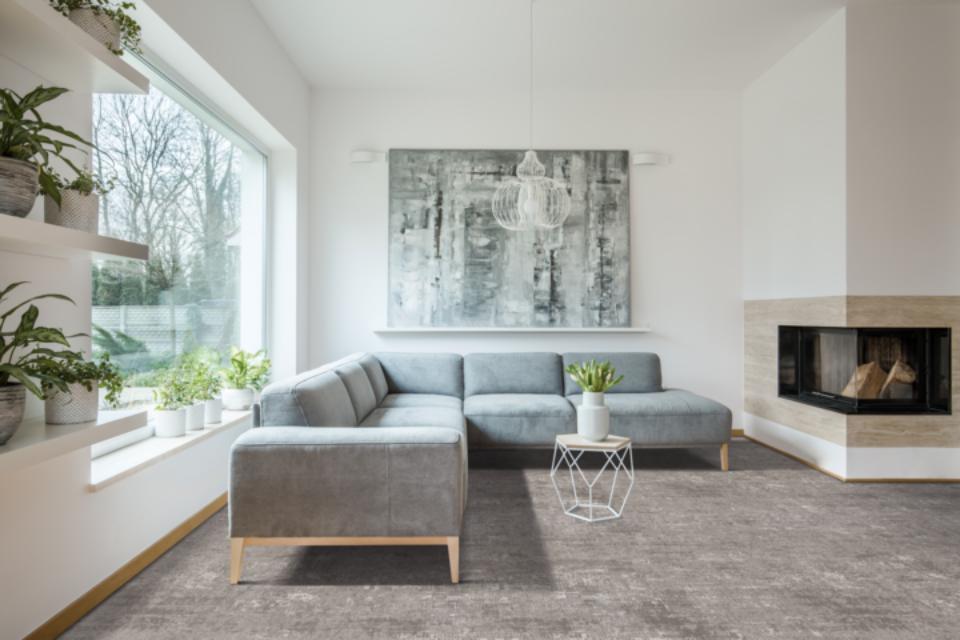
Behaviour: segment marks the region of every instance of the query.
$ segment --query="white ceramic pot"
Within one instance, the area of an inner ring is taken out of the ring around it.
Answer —
[[[225,409],[232,411],[244,411],[249,410],[254,401],[255,394],[254,390],[250,388],[242,389],[236,389],[224,388],[222,394],[223,404]]]
[[[186,431],[186,409],[181,408],[174,410],[153,410],[154,419],[155,435],[158,437],[179,437],[185,435]]]
[[[205,424],[219,424],[222,422],[223,402],[222,398],[215,398],[204,401]]]
[[[21,384],[0,385],[0,446],[4,445],[15,434],[23,419],[26,398],[25,387]]]
[[[609,408],[604,405],[604,394],[600,392],[584,392],[582,404],[577,408],[577,417],[578,435],[589,441],[597,442],[605,440],[609,433]]]
[[[80,8],[69,11],[68,19],[104,45],[113,52],[121,51],[120,28],[113,19],[107,15],[95,11],[89,8]]]
[[[25,161],[0,156],[0,213],[21,217],[27,216],[30,212],[36,199],[38,190],[38,168],[35,164]]]
[[[99,197],[96,193],[84,194],[71,189],[62,189],[61,194],[61,204],[59,205],[49,196],[44,197],[44,214],[45,222],[59,226],[83,231],[94,234],[98,234],[99,210]]]
[[[189,431],[195,431],[204,429],[205,410],[205,403],[201,401],[193,404],[185,408],[186,416],[186,429]]]
[[[99,388],[97,382],[93,382],[90,391],[81,383],[75,383],[68,385],[69,393],[55,391],[45,402],[45,421],[49,424],[63,425],[93,422],[97,421],[99,402]]]

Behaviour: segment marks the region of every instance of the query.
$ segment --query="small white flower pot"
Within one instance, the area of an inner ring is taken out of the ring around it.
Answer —
[[[202,402],[197,402],[185,408],[186,431],[195,431],[204,429],[205,410],[205,404]]]
[[[227,388],[222,391],[224,409],[232,411],[245,411],[250,409],[254,401],[255,394],[254,390],[250,388],[242,389],[233,389]]]
[[[222,398],[215,398],[204,401],[205,424],[219,424],[222,422],[223,402]]]
[[[155,435],[158,437],[179,437],[185,435],[186,431],[186,409],[181,408],[174,410],[153,410],[154,419]]]
[[[577,408],[577,419],[578,435],[589,441],[597,442],[605,440],[609,434],[609,408],[604,405],[604,394],[600,392],[584,392],[582,404]]]

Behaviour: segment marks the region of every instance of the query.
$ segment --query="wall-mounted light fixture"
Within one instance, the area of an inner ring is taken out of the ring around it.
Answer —
[[[385,152],[372,150],[353,150],[350,155],[350,161],[352,164],[371,163],[382,163],[387,161],[387,153]]]
[[[632,165],[637,166],[665,166],[671,164],[671,156],[667,154],[658,152],[636,152],[632,154]]]

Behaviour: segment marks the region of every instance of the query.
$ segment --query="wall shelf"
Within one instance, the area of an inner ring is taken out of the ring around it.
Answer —
[[[527,333],[596,334],[613,334],[650,333],[652,329],[645,327],[625,327],[563,328],[509,327],[412,327],[402,328],[390,327],[374,329],[374,334],[456,334],[479,333],[490,333],[511,334]]]
[[[149,252],[147,246],[36,221],[0,214],[0,251],[61,258],[116,257],[140,260],[148,260]]]
[[[53,9],[46,0],[3,0],[0,4],[0,54],[13,60],[42,77],[46,85],[59,86],[83,93],[145,93],[149,88],[149,80],[121,58],[113,54],[101,43]]]
[[[147,425],[147,411],[126,411],[101,411],[96,422],[71,425],[48,425],[40,418],[25,420],[10,441],[0,447],[0,473],[30,466],[71,452]]]

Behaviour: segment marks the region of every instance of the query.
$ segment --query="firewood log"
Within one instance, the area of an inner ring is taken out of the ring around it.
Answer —
[[[878,398],[881,390],[888,377],[876,361],[859,365],[841,394],[846,397],[862,399],[874,399]]]
[[[916,381],[917,375],[915,370],[898,358],[888,374],[879,394],[879,398],[890,398],[895,384],[911,385]]]

